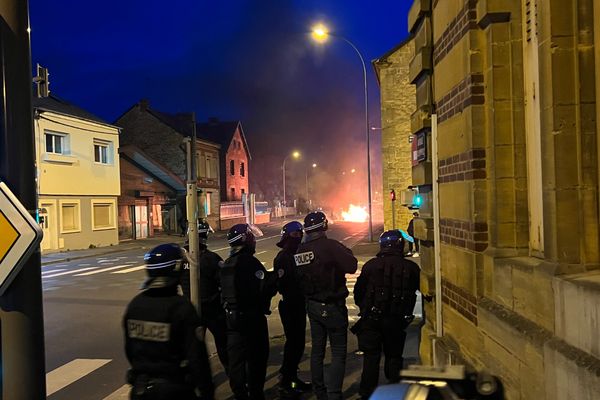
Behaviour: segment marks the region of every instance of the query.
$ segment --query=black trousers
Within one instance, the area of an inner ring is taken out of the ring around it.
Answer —
[[[345,303],[336,304],[332,303],[324,303],[308,300],[307,305],[307,312],[310,323],[311,331],[312,346],[310,363],[311,367],[311,376],[314,392],[318,400],[339,400],[343,399],[342,389],[345,372],[347,345],[348,313]],[[324,361],[328,338],[331,351],[331,363],[328,369],[328,385],[325,384],[324,367]]]
[[[304,353],[305,345],[306,319],[306,306],[303,298],[301,301],[289,301],[281,300],[278,307],[286,339],[284,347],[283,361],[280,371],[283,379],[288,381],[297,379],[297,374],[298,366]]]
[[[264,388],[269,350],[268,328],[266,318],[263,314],[239,316],[232,318],[228,313],[227,326],[227,350],[229,361],[229,381],[236,400],[264,400]]]
[[[404,318],[400,317],[381,317],[377,320],[367,317],[363,317],[362,325],[358,335],[359,349],[364,352],[363,359],[363,370],[362,372],[359,393],[363,398],[368,398],[373,392],[378,385],[379,375],[379,368],[382,351],[385,357],[384,364],[384,374],[389,383],[395,383],[399,381],[399,373],[403,366],[403,353],[406,336],[406,322]]]
[[[202,326],[204,326],[210,331],[214,338],[217,352],[220,361],[224,368],[226,373],[228,373],[227,335],[227,328],[224,309],[219,305],[215,306],[214,304],[206,303],[202,303],[201,307],[202,317]]]

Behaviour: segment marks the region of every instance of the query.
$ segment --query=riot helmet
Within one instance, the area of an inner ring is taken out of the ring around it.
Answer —
[[[256,245],[256,239],[251,227],[247,224],[236,224],[228,231],[227,238],[228,242],[231,247],[246,247],[254,250]]]
[[[288,240],[294,238],[299,244],[302,238],[303,234],[303,227],[301,223],[297,221],[293,221],[284,225],[281,232],[281,237],[280,241],[276,244],[278,247],[283,248]]]
[[[207,244],[207,240],[209,236],[209,234],[213,232],[213,231],[209,224],[205,220],[201,219],[198,223],[198,229],[199,243],[206,246]]]
[[[316,211],[308,214],[307,215],[304,220],[304,229],[307,234],[310,233],[320,231],[326,231],[328,228],[328,221],[325,214],[320,211]]]
[[[394,230],[389,230],[382,233],[379,239],[379,243],[382,250],[386,248],[392,248],[399,249],[404,251],[404,247],[406,242],[414,243],[414,239],[404,231],[399,229]]]
[[[144,255],[144,261],[146,265],[146,272],[148,277],[142,286],[143,289],[152,288],[161,288],[175,285],[179,283],[182,262],[185,257],[185,251],[178,245],[173,243],[158,245]]]

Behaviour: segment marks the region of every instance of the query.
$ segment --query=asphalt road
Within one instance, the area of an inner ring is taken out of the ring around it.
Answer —
[[[144,278],[143,255],[147,249],[135,249],[101,256],[97,256],[42,266],[44,305],[47,384],[48,400],[106,400],[127,399],[128,388],[125,384],[125,375],[128,365],[124,355],[121,319],[128,301],[137,293]],[[264,235],[258,239],[256,257],[264,263],[267,269],[271,269],[273,260],[278,250],[275,244],[279,237],[280,226],[262,227]],[[347,247],[352,247],[366,237],[367,224],[337,223],[330,226],[328,235],[343,242]],[[276,297],[271,304],[273,312],[268,318],[270,336],[275,338],[283,334],[276,306],[279,301]],[[229,248],[223,235],[215,234],[209,242],[209,248],[226,258]],[[351,321],[356,320],[357,309],[349,298],[349,314]],[[347,281],[350,291],[357,277],[352,275]],[[211,336],[207,336],[210,351],[215,351]],[[228,385],[222,383],[220,391],[226,391]],[[182,241],[179,237],[169,237],[174,241]],[[369,257],[363,256],[358,259],[364,261]]]

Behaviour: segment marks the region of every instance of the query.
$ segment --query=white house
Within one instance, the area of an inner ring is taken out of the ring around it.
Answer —
[[[44,236],[42,244],[42,251],[70,250],[113,245],[118,243],[117,198],[120,194],[120,179],[118,149],[120,128],[108,123],[88,112],[51,95],[33,99],[36,154],[38,177],[39,209]]]

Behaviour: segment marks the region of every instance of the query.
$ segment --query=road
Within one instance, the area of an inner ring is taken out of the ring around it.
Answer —
[[[143,254],[149,249],[135,249],[116,253],[43,266],[42,273],[44,304],[47,383],[48,400],[106,400],[127,399],[128,388],[124,383],[128,364],[124,356],[121,319],[128,301],[137,294],[144,279]],[[267,269],[271,269],[273,260],[278,250],[275,244],[279,237],[280,226],[273,225],[262,228],[265,235],[257,240],[256,257],[264,263]],[[330,226],[328,235],[343,242],[347,247],[352,247],[365,238],[367,231],[367,224],[337,223]],[[281,337],[283,332],[276,307],[279,299],[275,298],[272,303],[273,313],[268,317],[270,338]],[[209,247],[225,258],[230,250],[223,235],[217,234],[209,240]],[[229,389],[222,375],[216,379],[222,397]],[[357,309],[349,298],[349,318],[353,321],[357,319]],[[348,286],[351,291],[357,275],[348,277]],[[214,352],[213,338],[208,335],[209,351]],[[177,237],[167,237],[172,241],[182,241]],[[277,368],[273,365],[269,370],[272,375]],[[363,257],[362,264],[369,257]]]

